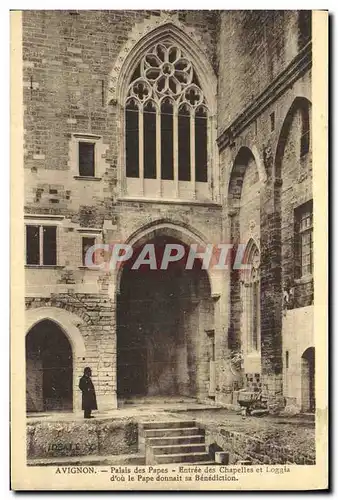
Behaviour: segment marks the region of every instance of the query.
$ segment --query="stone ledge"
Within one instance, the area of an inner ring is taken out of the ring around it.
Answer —
[[[101,181],[102,179],[101,177],[89,176],[74,176],[73,178],[77,180],[90,181]]]
[[[138,424],[134,419],[126,417],[118,419],[103,419],[63,421],[43,421],[43,419],[27,422],[27,459],[66,457],[77,457],[93,455],[115,455],[136,453],[138,449]]]
[[[168,199],[137,197],[121,197],[117,198],[117,202],[123,202],[128,203],[133,202],[142,203],[146,203],[180,205],[208,206],[218,209],[222,209],[222,205],[218,203],[211,201],[192,200],[176,199]]]

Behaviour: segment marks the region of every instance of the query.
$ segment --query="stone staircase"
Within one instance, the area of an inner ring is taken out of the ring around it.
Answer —
[[[191,421],[179,420],[180,421],[157,422],[151,422],[143,423],[142,433],[144,440],[146,464],[160,464],[183,463],[198,464],[202,465],[207,464],[213,464],[206,450],[205,437],[204,429],[201,429],[197,426],[195,421]]]

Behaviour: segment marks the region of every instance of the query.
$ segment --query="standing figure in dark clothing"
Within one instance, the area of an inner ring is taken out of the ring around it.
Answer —
[[[82,408],[84,411],[84,418],[95,418],[91,414],[91,410],[97,410],[97,404],[95,390],[93,383],[91,379],[92,372],[90,367],[86,367],[84,370],[84,375],[80,379],[79,383],[79,387],[82,392]]]

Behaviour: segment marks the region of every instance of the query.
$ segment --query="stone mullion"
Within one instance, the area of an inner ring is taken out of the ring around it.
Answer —
[[[173,150],[174,156],[173,154],[174,166],[174,174],[175,194],[176,198],[180,197],[179,196],[179,190],[178,169],[178,110],[177,106],[174,105],[173,110],[173,144],[174,152]]]
[[[121,158],[120,159],[121,164],[124,165],[124,172],[121,176],[120,172],[121,192],[124,196],[127,192],[127,174],[126,151],[126,105],[118,112],[118,116],[122,117],[117,125],[117,129],[120,134],[122,146],[120,153]],[[110,120],[110,115],[109,118]]]
[[[208,113],[207,120],[207,176],[208,190],[209,194],[211,197],[211,199],[214,199],[213,186],[213,179],[214,173],[212,169],[212,159],[213,137],[213,119]]]
[[[42,265],[43,265],[43,227],[41,224],[39,227],[39,264]]]
[[[161,113],[160,106],[156,108],[156,174],[157,184],[158,194],[160,198],[162,193],[161,168]]]
[[[196,196],[196,177],[195,156],[195,112],[191,109],[190,116],[190,170],[191,176],[190,174],[191,183],[193,191],[193,197],[195,200]]]
[[[141,193],[143,196],[144,192],[144,127],[143,122],[144,124],[143,115],[143,106],[141,106],[139,110],[139,175],[141,187]]]

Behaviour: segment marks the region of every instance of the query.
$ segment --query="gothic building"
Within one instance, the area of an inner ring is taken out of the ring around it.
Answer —
[[[23,11],[23,41],[26,323],[27,412],[79,410],[81,402],[77,383],[85,366],[91,366],[100,409],[115,408],[120,401],[147,396],[178,396],[225,404],[235,403],[238,388],[261,389],[270,401],[279,401],[297,411],[313,411],[315,362],[313,332],[311,106],[311,11]],[[245,245],[243,257],[248,269],[204,267],[199,259],[190,271],[175,261],[165,271],[144,266],[135,271],[131,264],[150,242],[162,256],[166,244],[203,247],[231,243],[234,249]],[[135,256],[114,269],[88,266],[85,254],[94,244],[131,244]]]

